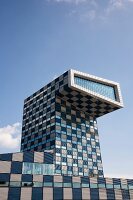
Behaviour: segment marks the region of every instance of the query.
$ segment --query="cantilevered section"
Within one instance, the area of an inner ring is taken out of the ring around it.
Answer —
[[[62,96],[62,98],[70,103],[78,109],[88,113],[90,115],[94,117],[99,117],[118,109],[122,108],[123,106],[123,102],[121,94],[120,87],[119,83],[100,78],[95,76],[84,73],[74,70],[73,71],[72,69],[68,71],[68,85],[63,86],[65,87],[58,89]]]

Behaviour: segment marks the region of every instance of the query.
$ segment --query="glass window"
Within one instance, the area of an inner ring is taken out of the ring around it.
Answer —
[[[95,184],[91,183],[90,186],[90,188],[97,188],[98,187],[97,184]]]
[[[42,187],[43,185],[42,184],[44,183],[38,182],[33,182],[33,186],[36,187]]]
[[[21,182],[17,182],[13,181],[14,182],[10,182],[10,186],[13,187],[20,187],[21,186]]]
[[[62,187],[62,183],[56,182],[54,182],[54,187]]]
[[[47,164],[33,163],[28,163],[24,162],[23,164],[23,168],[22,173],[25,174],[39,174],[50,175],[54,175],[54,164]]]
[[[33,174],[43,174],[42,166],[43,167],[41,164],[35,163],[33,165]]]
[[[71,187],[72,184],[70,183],[64,183],[64,187]]]
[[[75,182],[74,184],[73,182],[73,188],[80,188],[80,186],[81,188],[80,183]]]
[[[54,175],[54,165],[52,164],[44,164],[43,167],[43,174],[48,175]]]
[[[27,162],[23,163],[23,168],[22,173],[25,174],[32,174],[33,172],[33,164],[31,163],[25,163]]]
[[[44,182],[44,186],[51,187],[53,183],[51,182]]]
[[[129,185],[129,189],[133,189],[133,185]]]
[[[82,187],[89,187],[89,184],[85,183],[82,183]]]
[[[127,185],[121,185],[121,188],[124,189],[128,189]]]
[[[94,82],[96,81],[89,80],[75,76],[74,79],[75,84],[76,84],[82,87],[97,93],[113,100],[116,100],[115,91],[114,87],[112,86],[107,85],[102,83]]]
[[[115,190],[116,189],[120,189],[120,185],[114,185]]]
[[[99,184],[99,186],[98,184],[99,188],[105,188],[105,184]]]
[[[106,184],[106,187],[110,189],[111,188],[113,188],[113,185],[111,184]]]

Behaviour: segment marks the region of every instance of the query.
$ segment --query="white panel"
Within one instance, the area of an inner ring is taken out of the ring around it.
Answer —
[[[0,200],[7,200],[8,198],[8,188],[0,188]]]

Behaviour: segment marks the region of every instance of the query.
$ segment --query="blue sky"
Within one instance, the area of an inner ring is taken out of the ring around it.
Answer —
[[[133,164],[132,149],[133,145],[132,122],[133,105],[132,107],[133,91],[133,35],[133,0],[40,0],[11,0],[0,0],[0,89],[1,93],[0,104],[0,152],[6,152],[19,151],[19,141],[21,129],[23,102],[25,98],[46,84],[54,78],[70,68],[73,68],[88,73],[108,79],[119,82],[121,86],[125,107],[122,109],[104,116],[98,119],[101,148],[104,170],[106,176],[119,177],[124,177],[133,178]]]

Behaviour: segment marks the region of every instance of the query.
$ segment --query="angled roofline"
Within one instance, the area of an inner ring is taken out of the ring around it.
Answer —
[[[112,105],[113,106],[115,106],[119,108],[123,108],[124,106],[122,97],[121,93],[120,84],[116,82],[101,78],[96,76],[81,72],[76,70],[70,69],[68,72],[69,75],[68,80],[68,85],[69,87],[77,90],[82,93],[87,94],[93,97],[106,102]],[[77,75],[79,77],[94,81],[96,82],[110,86],[113,86],[115,89],[116,99],[117,99],[116,101],[102,95],[88,89],[82,87],[74,83],[74,76]]]

